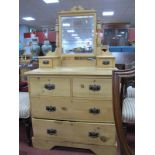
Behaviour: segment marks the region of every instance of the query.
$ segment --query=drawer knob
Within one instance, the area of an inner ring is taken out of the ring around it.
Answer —
[[[100,91],[101,87],[100,85],[89,85],[89,90],[96,91]]]
[[[55,129],[47,129],[47,134],[51,135],[55,135],[57,132],[57,130]]]
[[[44,64],[49,64],[49,61],[48,60],[44,60],[43,63]]]
[[[94,138],[98,138],[99,137],[99,133],[97,132],[89,132],[89,137]]]
[[[100,113],[100,109],[98,109],[94,107],[95,108],[90,108],[89,111],[89,113],[95,114],[99,114]]]
[[[49,112],[53,112],[56,111],[56,107],[52,106],[46,106],[46,110]]]
[[[110,61],[109,60],[105,60],[101,63],[105,65],[109,65],[110,63]]]
[[[45,84],[44,87],[46,89],[51,90],[55,89],[55,85],[53,84]]]

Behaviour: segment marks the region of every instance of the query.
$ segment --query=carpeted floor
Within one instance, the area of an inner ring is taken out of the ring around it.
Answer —
[[[68,148],[58,147],[51,150],[43,150],[34,148],[27,145],[25,137],[25,130],[23,124],[20,123],[19,128],[19,155],[94,155],[94,153],[93,153],[88,150],[80,149],[72,148]],[[119,155],[119,151],[117,151],[117,155]]]

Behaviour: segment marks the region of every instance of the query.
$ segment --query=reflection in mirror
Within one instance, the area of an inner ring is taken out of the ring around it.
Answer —
[[[65,54],[78,54],[87,53],[91,53],[93,52],[94,44],[93,46],[94,34],[94,16],[70,16],[66,17],[61,17],[61,22],[62,34],[61,39],[62,37],[62,53]]]

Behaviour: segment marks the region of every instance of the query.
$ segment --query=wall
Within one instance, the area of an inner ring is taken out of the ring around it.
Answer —
[[[131,41],[135,41],[135,28],[129,28],[128,31],[128,40]]]
[[[125,64],[125,65],[129,64],[133,62],[135,62],[135,52],[112,52],[112,54],[115,58],[116,62],[116,64]]]
[[[29,27],[25,25],[21,25],[20,23],[19,28],[19,41],[23,43],[24,41],[24,33],[30,32],[29,31]]]
[[[56,32],[54,31],[50,31],[49,30],[47,39],[51,42],[56,42]],[[38,41],[39,43],[43,43],[46,38],[44,33],[42,32],[36,32],[35,34],[37,38],[38,36]],[[30,38],[31,37],[31,33],[24,33],[24,38]]]

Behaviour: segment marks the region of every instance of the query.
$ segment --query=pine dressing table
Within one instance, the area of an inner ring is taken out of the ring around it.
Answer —
[[[101,25],[100,21],[96,19],[96,14],[95,10],[88,10],[78,6],[79,7],[74,7],[69,10],[59,12],[59,19],[56,28],[56,41],[57,47],[54,53],[48,52],[46,56],[39,57],[39,68],[31,71],[27,72],[29,88],[33,134],[32,142],[34,147],[44,149],[50,149],[56,146],[72,147],[79,148],[89,149],[98,155],[115,155],[116,150],[115,128],[112,105],[112,72],[115,68],[115,59],[107,49],[106,53],[102,50],[101,41],[99,34],[101,29]]]

